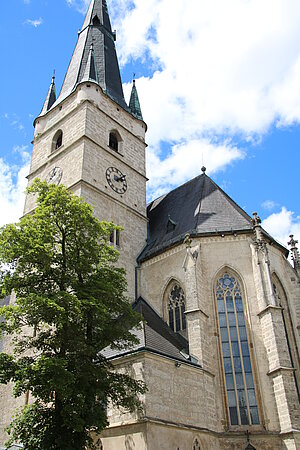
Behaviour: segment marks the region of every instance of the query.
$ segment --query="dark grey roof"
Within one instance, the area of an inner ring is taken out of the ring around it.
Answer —
[[[181,335],[172,331],[172,330],[152,308],[146,301],[140,298],[133,305],[133,309],[141,314],[145,320],[140,329],[132,331],[140,342],[130,349],[117,350],[110,347],[106,348],[102,353],[105,357],[110,359],[122,356],[142,350],[149,351],[175,359],[184,362],[191,363],[191,360],[188,354],[188,341]],[[184,353],[187,357],[183,356]]]
[[[146,246],[139,257],[139,262],[147,258],[182,240],[186,234],[197,235],[216,233],[240,231],[252,231],[252,226],[251,217],[244,211],[217,185],[204,173],[179,187],[155,200],[148,205],[147,212],[149,223],[149,234]]]
[[[91,71],[85,69],[90,62],[90,55],[91,45],[93,48],[93,67],[97,69],[97,74],[92,77],[100,86],[105,93],[125,109],[130,111],[125,101],[122,86],[119,68],[114,41],[116,37],[112,31],[107,7],[106,0],[91,0],[89,8],[82,28],[78,35],[78,41],[66,74],[60,94],[55,104],[56,105],[70,94],[76,87],[80,83],[91,79],[90,75]]]
[[[52,79],[52,81],[48,91],[46,99],[43,106],[42,110],[40,114],[41,115],[45,114],[52,106],[55,103],[56,99],[55,80],[55,76],[53,76]]]

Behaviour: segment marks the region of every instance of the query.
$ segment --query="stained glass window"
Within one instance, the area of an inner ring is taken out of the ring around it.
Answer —
[[[241,289],[238,281],[232,276],[226,273],[218,279],[216,287],[216,295],[222,353],[229,414],[231,425],[254,425],[259,424],[259,416],[251,362],[247,334]]]
[[[185,306],[185,300],[184,293],[181,287],[177,284],[173,284],[169,292],[168,299],[168,316],[169,326],[176,332],[181,331],[186,329]]]

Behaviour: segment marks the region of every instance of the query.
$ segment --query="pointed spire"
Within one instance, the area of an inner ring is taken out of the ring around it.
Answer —
[[[49,88],[47,96],[42,109],[41,114],[45,114],[52,106],[55,103],[56,99],[55,80],[55,70],[52,79],[52,81]]]
[[[78,40],[59,96],[58,101],[62,100],[72,93],[78,84],[89,79],[95,80],[107,95],[125,109],[128,110],[124,97],[119,68],[115,46],[115,33],[112,31],[107,7],[106,0],[91,0],[82,28],[78,34]],[[91,52],[91,44],[93,44],[93,48]]]
[[[135,79],[133,79],[133,84],[130,98],[129,107],[132,114],[138,119],[143,120],[139,99],[137,91],[135,84]]]
[[[98,84],[98,76],[95,58],[94,53],[94,48],[93,42],[90,47],[90,50],[88,60],[86,66],[85,72],[83,76],[82,81],[90,81],[88,80],[96,81]]]

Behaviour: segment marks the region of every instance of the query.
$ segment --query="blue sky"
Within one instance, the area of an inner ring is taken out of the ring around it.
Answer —
[[[226,0],[108,0],[113,27],[117,30],[117,45],[125,94],[128,98],[133,71],[136,73],[137,85],[144,118],[148,125],[147,141],[148,199],[166,192],[200,173],[203,163],[207,168],[207,173],[241,206],[250,214],[257,210],[267,230],[285,244],[291,232],[300,240],[300,207],[298,182],[300,126],[300,5],[298,0]],[[0,46],[1,56],[0,87],[0,225],[15,220],[22,214],[23,194],[26,185],[25,176],[28,172],[33,134],[33,121],[40,111],[55,68],[57,90],[59,90],[76,42],[78,29],[82,26],[87,0],[11,0],[0,3]]]

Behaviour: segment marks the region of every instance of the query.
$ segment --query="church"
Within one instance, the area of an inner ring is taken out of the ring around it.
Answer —
[[[97,218],[113,222],[124,229],[111,236],[111,242],[120,252],[119,264],[127,270],[128,294],[135,309],[144,316],[145,322],[137,334],[140,343],[127,351],[106,350],[106,357],[112,361],[117,370],[126,369],[136,378],[144,381],[148,389],[142,399],[144,406],[143,414],[135,414],[108,408],[109,427],[97,438],[101,450],[300,450],[300,364],[300,258],[296,242],[292,235],[289,243],[293,264],[287,260],[289,252],[262,228],[258,213],[248,216],[207,174],[204,166],[198,176],[146,205],[146,181],[145,158],[147,125],[144,121],[135,82],[133,84],[129,105],[125,102],[115,46],[115,34],[112,30],[106,0],[91,0],[83,25],[60,92],[57,96],[54,77],[41,112],[34,122],[35,127],[32,158],[28,181],[29,185],[37,177],[52,183],[62,183],[91,204]],[[1,390],[0,446],[6,442],[2,431],[10,419],[12,403]],[[30,213],[34,208],[34,196],[27,195],[24,213]]]

